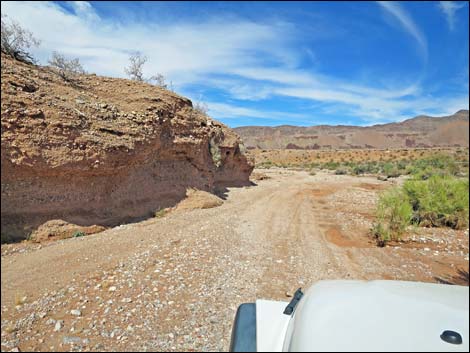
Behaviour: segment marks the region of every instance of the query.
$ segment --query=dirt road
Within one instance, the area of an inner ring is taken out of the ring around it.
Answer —
[[[288,301],[288,294],[322,279],[395,279],[432,281],[457,278],[461,268],[468,272],[468,232],[448,230],[423,230],[415,235],[415,242],[379,249],[368,235],[378,191],[393,184],[370,177],[356,177],[321,173],[312,176],[305,172],[277,170],[264,170],[269,179],[259,181],[253,186],[227,190],[224,205],[215,208],[171,213],[164,217],[122,226],[94,235],[37,245],[2,245],[2,350],[105,350],[109,351],[186,350],[228,350],[231,327],[237,305],[263,298]]]

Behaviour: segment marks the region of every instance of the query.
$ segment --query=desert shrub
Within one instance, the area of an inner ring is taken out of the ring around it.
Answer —
[[[168,213],[168,209],[162,208],[164,209],[159,209],[155,212],[154,216],[157,218],[162,218]]]
[[[388,177],[389,174],[391,174],[395,167],[393,163],[389,162],[385,162],[387,163],[383,163],[381,167],[381,172]]]
[[[312,170],[309,171],[309,175],[314,176],[316,175],[316,171],[312,169]]]
[[[357,164],[350,162],[349,164],[351,167],[351,174],[355,175],[368,174],[374,174],[378,173],[380,169],[378,164],[376,163],[378,162],[371,161],[370,162],[366,162],[358,164]]]
[[[147,81],[148,83],[152,83],[155,85],[165,89],[168,89],[168,85],[165,78],[162,74],[159,73],[155,75],[150,77]]]
[[[336,170],[335,173],[337,175],[344,175],[348,174],[348,170],[343,168],[340,168]]]
[[[75,231],[72,236],[74,238],[81,237],[87,235],[82,231]]]
[[[60,77],[67,81],[71,81],[75,75],[82,74],[84,73],[84,70],[80,63],[78,58],[72,59],[68,59],[63,55],[55,51],[54,51],[50,60],[49,59],[49,64],[56,72]]]
[[[143,55],[143,54],[139,52],[136,52],[131,55],[130,54],[129,61],[130,61],[129,66],[125,68],[125,72],[132,80],[139,81],[144,81],[143,72],[143,67],[146,61],[147,61],[147,57]]]
[[[321,166],[322,169],[335,170],[339,167],[340,163],[332,161],[329,161],[325,163]]]
[[[193,107],[193,110],[200,114],[207,115],[209,109],[206,103],[202,102],[196,102]]]
[[[365,173],[365,169],[363,165],[361,164],[357,165],[354,165],[351,171],[353,175],[360,175]]]
[[[405,192],[413,209],[415,222],[423,226],[447,226],[456,229],[464,228],[468,226],[469,218],[469,183],[468,179],[459,179],[451,176],[441,175],[434,175],[426,180],[407,180],[403,186]]]
[[[169,89],[165,76],[159,73],[148,78],[144,78],[143,69],[144,65],[147,61],[147,57],[137,51],[129,56],[129,66],[124,68],[125,73],[129,76],[131,80],[139,81],[144,82],[158,86],[165,89]],[[171,85],[171,90],[173,90],[172,83]]]
[[[32,47],[39,46],[40,41],[33,36],[33,33],[21,27],[18,22],[11,20],[8,21],[7,15],[1,14],[1,52],[14,58],[17,60],[29,63],[33,63],[36,61],[28,50]]]
[[[218,169],[222,164],[222,158],[219,146],[216,143],[214,138],[212,138],[209,142],[209,151],[214,164]]]
[[[415,178],[424,180],[429,178],[433,175],[457,175],[459,172],[459,167],[454,158],[448,155],[439,154],[439,155],[423,158],[418,159],[408,166],[407,171],[415,177]]]
[[[265,168],[270,169],[273,165],[274,164],[270,161],[264,161],[266,162],[262,162],[257,166],[260,168]]]
[[[373,232],[380,246],[391,240],[399,240],[407,227],[409,225],[413,215],[413,210],[406,194],[401,188],[393,188],[380,195],[376,213],[377,219],[373,227]]]
[[[405,170],[401,170],[395,166],[390,169],[385,174],[387,178],[393,178],[398,177],[406,172],[403,171]]]
[[[379,201],[376,213],[377,219],[373,227],[373,232],[378,241],[379,245],[384,245],[387,241],[399,239],[409,224],[414,223],[421,226],[450,227],[456,229],[462,229],[468,227],[469,221],[469,179],[460,179],[452,176],[435,174],[425,180],[419,179],[411,179],[406,181],[402,188],[394,188],[381,195]]]

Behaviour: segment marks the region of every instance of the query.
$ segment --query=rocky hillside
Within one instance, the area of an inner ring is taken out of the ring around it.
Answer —
[[[400,148],[450,146],[455,147],[469,147],[469,110],[461,110],[453,115],[444,117],[419,116],[399,123],[391,123],[367,127],[347,126],[332,126],[324,125],[308,127],[300,127],[287,125],[276,127],[249,126],[236,128],[236,132],[240,134],[248,148],[277,149],[338,149],[361,148]]]
[[[244,148],[238,135],[222,124],[194,110],[190,100],[164,89],[141,82],[90,75],[79,75],[74,82],[65,82],[49,68],[27,65],[2,56],[1,80],[1,229],[3,241],[23,238],[41,224],[51,219],[59,219],[82,226],[97,225],[110,226],[149,217],[160,208],[172,206],[185,197],[188,187],[211,191],[229,186],[246,185],[254,164],[244,155]]]

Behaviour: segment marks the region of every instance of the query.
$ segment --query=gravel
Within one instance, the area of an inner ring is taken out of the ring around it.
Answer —
[[[2,351],[15,349],[41,351],[228,351],[234,315],[239,304],[260,298],[287,301],[298,287],[306,288],[317,280],[346,278],[357,279],[393,278],[398,279],[435,278],[428,261],[438,261],[441,256],[450,256],[449,263],[468,257],[468,242],[458,242],[463,233],[446,232],[445,236],[425,233],[418,236],[426,240],[426,246],[433,250],[421,253],[396,247],[378,248],[372,244],[362,248],[342,248],[326,242],[325,231],[332,225],[358,228],[356,236],[366,237],[370,220],[365,214],[357,221],[358,208],[350,206],[351,197],[356,197],[358,205],[373,205],[378,191],[357,189],[358,183],[377,182],[372,179],[337,176],[333,179],[320,173],[313,177],[305,173],[266,172],[271,178],[257,182],[258,186],[230,189],[223,205],[217,208],[170,213],[165,217],[119,227],[100,234],[48,244],[39,249],[24,248],[26,252],[2,253],[2,289],[12,294],[11,285],[18,291],[35,283],[34,291],[23,293],[29,299],[16,310],[12,295],[2,296]],[[14,277],[20,263],[30,259],[53,262],[57,251],[61,260],[60,275],[47,282],[52,273],[35,272],[41,267],[29,267],[34,277],[22,283],[22,277]],[[318,197],[314,190],[330,187],[331,192]],[[426,239],[446,239],[443,243],[430,241]],[[449,254],[443,249],[446,245],[454,254]]]

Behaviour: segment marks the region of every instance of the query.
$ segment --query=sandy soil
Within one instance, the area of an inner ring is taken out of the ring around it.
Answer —
[[[231,188],[223,195],[225,200],[222,206],[208,209],[184,210],[138,223],[125,225],[89,236],[39,244],[21,244],[3,245],[1,266],[2,350],[63,350],[72,351],[105,350],[110,351],[227,350],[235,311],[239,304],[261,298],[289,301],[288,295],[300,287],[306,288],[314,282],[324,279],[393,279],[468,284],[468,232],[445,229],[423,229],[411,230],[406,242],[378,248],[369,234],[378,193],[398,181],[380,181],[375,178],[328,174],[321,172],[313,177],[305,172],[272,169],[257,171],[256,185],[242,188]]]

